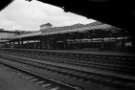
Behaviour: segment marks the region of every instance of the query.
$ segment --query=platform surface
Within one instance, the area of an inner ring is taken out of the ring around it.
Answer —
[[[29,81],[18,76],[17,73],[14,72],[9,70],[9,69],[4,66],[0,64],[0,90],[48,90],[38,85],[34,84],[34,82]]]

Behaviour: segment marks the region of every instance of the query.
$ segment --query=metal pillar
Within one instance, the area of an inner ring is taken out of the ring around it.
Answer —
[[[45,41],[47,41],[43,38],[41,39],[40,40],[40,47],[41,49],[45,49],[45,43],[46,45]]]

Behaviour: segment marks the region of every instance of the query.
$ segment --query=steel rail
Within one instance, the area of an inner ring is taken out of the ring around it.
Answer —
[[[26,57],[20,57],[21,60],[14,60],[18,62],[24,63],[24,64],[33,65],[35,67],[36,66],[37,67],[37,66],[40,67],[41,70],[41,67],[45,69],[45,68],[47,68],[51,70],[53,69],[53,73],[54,71],[58,72],[60,70],[61,71],[60,67],[59,69],[57,68],[57,70],[56,70],[56,67],[61,66],[57,64],[57,65],[53,64],[53,66],[56,66],[52,68],[52,63],[51,63],[51,66],[48,67],[43,67],[45,65],[45,66],[50,65],[50,63],[48,63],[44,61],[44,63],[40,61],[37,60],[31,59],[30,58],[26,58]],[[19,59],[19,57],[18,56],[10,56],[9,54],[8,57],[10,57],[10,60],[11,58],[15,59],[16,58],[16,59]],[[68,71],[71,72],[70,74],[73,74],[74,72],[72,67],[72,72],[71,71]],[[130,79],[130,81],[131,79],[135,79],[131,77]],[[124,84],[124,85],[129,86],[127,84]],[[44,65],[41,65],[41,63],[44,64]],[[65,66],[64,67],[61,67],[61,68],[65,68]],[[63,72],[60,72],[60,73],[63,73]],[[40,65],[38,63],[40,63]],[[75,69],[76,71],[77,69]],[[87,79],[89,79],[88,77]],[[70,70],[71,70],[71,67]],[[89,74],[87,75],[88,76]],[[119,77],[120,78],[121,76]],[[24,60],[22,61],[22,60]],[[29,60],[30,60],[30,61]],[[50,67],[51,67],[51,68]],[[69,67],[68,67],[69,68]],[[55,69],[55,70],[54,69]],[[88,71],[88,70],[87,70]],[[66,72],[67,73],[67,72]],[[64,73],[65,74],[65,73]],[[100,73],[101,74],[101,73]],[[72,75],[73,76],[73,75]],[[101,75],[102,76],[102,75]],[[101,79],[101,78],[100,79]],[[117,78],[118,79],[118,78]],[[129,78],[128,78],[129,79]],[[122,83],[123,84],[123,83]]]

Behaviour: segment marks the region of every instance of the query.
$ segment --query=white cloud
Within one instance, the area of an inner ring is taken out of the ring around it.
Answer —
[[[78,23],[88,23],[93,21],[94,20],[90,20],[82,16],[77,15],[69,12],[67,13],[65,13],[63,9],[47,4],[34,0],[32,2],[28,2],[24,0],[15,0],[14,2],[7,6],[4,10],[0,12],[0,27],[3,27],[7,29],[20,29],[29,30],[31,29],[36,30],[40,28],[38,27],[42,24],[49,22],[53,24],[55,26],[61,26],[70,25]]]

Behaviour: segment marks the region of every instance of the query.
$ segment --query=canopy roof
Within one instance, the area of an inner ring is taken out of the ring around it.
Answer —
[[[49,35],[60,34],[67,33],[78,32],[82,32],[90,30],[103,29],[107,29],[111,27],[111,25],[105,24],[101,23],[103,24],[99,23],[94,23],[96,22],[84,25],[82,24],[77,24],[70,26],[58,27],[54,27],[50,28],[35,32],[26,34],[19,35],[14,39],[21,38],[31,37],[38,36],[42,36]]]

